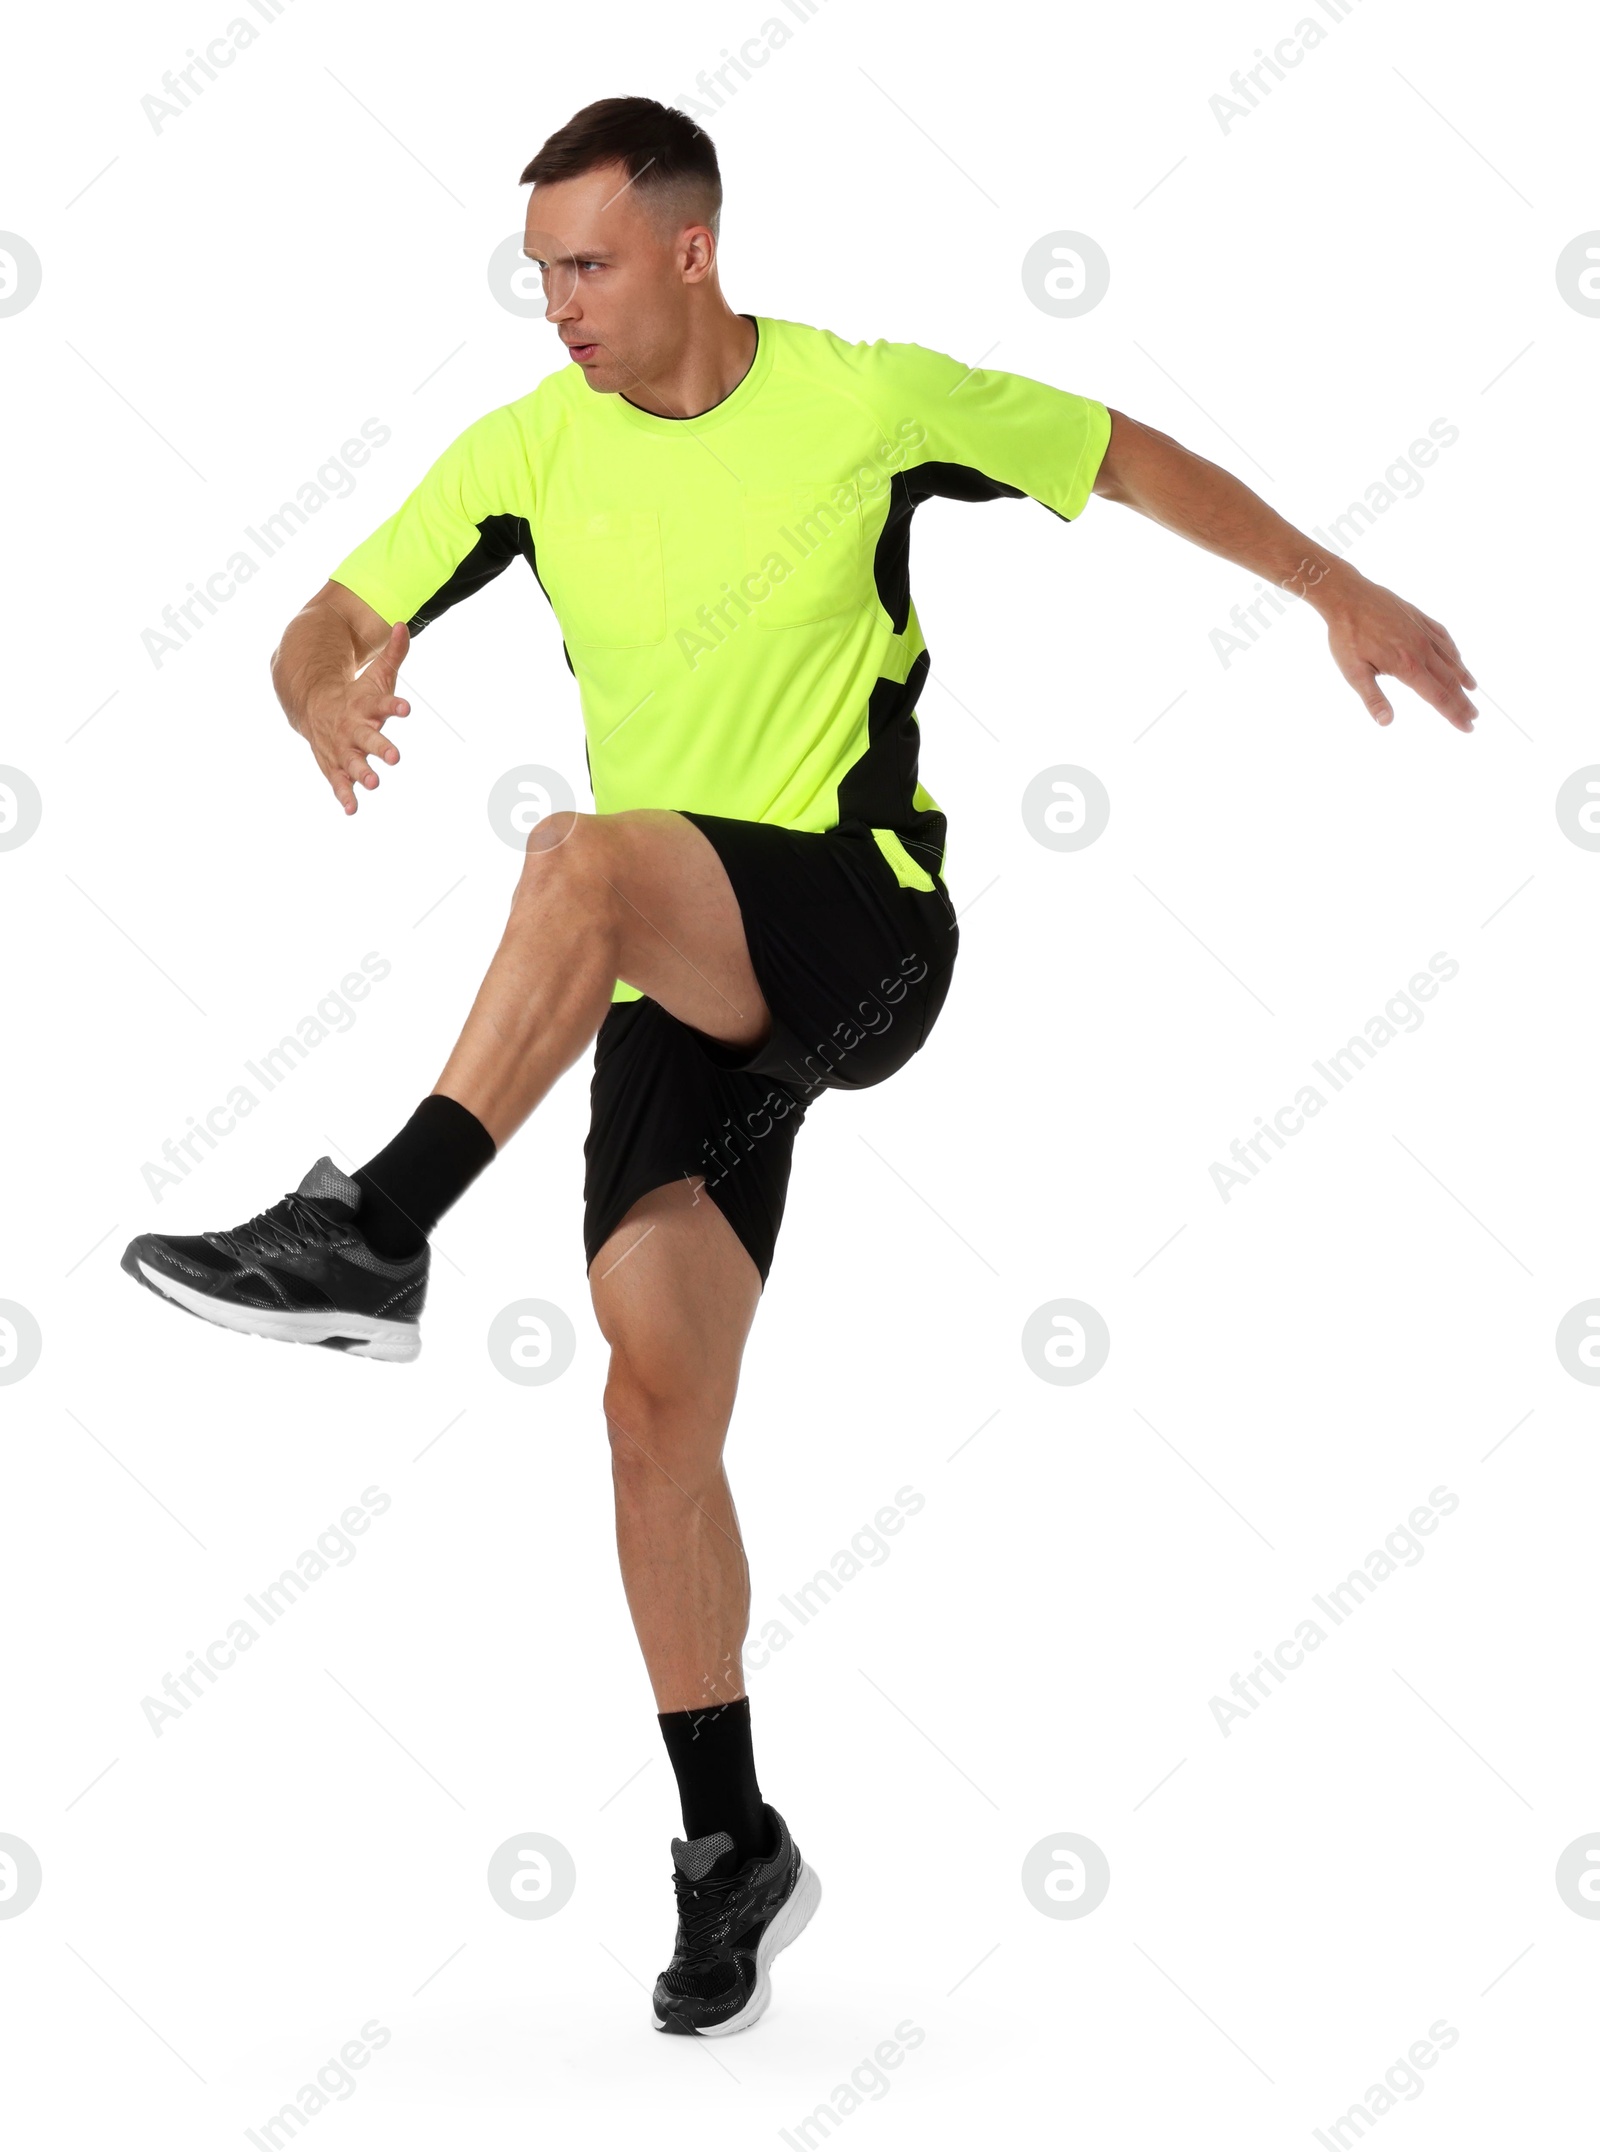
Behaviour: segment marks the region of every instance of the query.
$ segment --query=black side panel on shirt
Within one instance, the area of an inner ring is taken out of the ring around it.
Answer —
[[[465,556],[448,579],[432,596],[425,600],[407,624],[413,636],[450,608],[488,584],[520,553],[533,565],[531,534],[525,519],[507,514],[486,517],[478,526],[478,544]]]
[[[930,668],[926,649],[915,658],[903,683],[880,677],[871,692],[868,714],[869,745],[838,786],[840,822],[892,828],[929,871],[937,874],[944,852],[948,825],[942,811],[912,808],[918,781],[919,729],[914,712]],[[912,517],[921,502],[934,496],[975,502],[1026,497],[1022,489],[992,479],[975,468],[951,462],[929,462],[893,474],[888,512],[874,552],[874,575],[877,591],[897,636],[905,634],[910,612],[909,552]]]
[[[930,462],[893,474],[888,514],[876,545],[874,573],[880,598],[891,619],[896,635],[904,634],[909,613],[909,548],[911,519],[918,504],[934,496],[973,502],[1025,497],[1021,489],[995,481],[974,468],[952,463]]]
[[[493,580],[518,554],[525,558],[548,603],[548,594],[538,573],[535,549],[528,520],[506,514],[486,518],[478,524],[479,542],[461,562],[447,582],[420,606],[407,625],[413,636],[446,611]],[[563,641],[563,655],[570,674],[575,670]]]
[[[838,783],[840,825],[894,829],[931,874],[938,871],[945,847],[946,818],[940,810],[912,808],[918,780],[919,727],[914,712],[929,672],[930,656],[925,649],[914,659],[904,683],[880,677],[871,691],[868,709],[868,747]]]

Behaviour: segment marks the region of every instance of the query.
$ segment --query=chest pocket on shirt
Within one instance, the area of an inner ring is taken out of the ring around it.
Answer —
[[[640,647],[660,642],[666,633],[662,544],[658,517],[653,511],[600,511],[581,518],[551,519],[541,527],[537,549],[538,572],[548,592],[565,640],[578,647]]]
[[[858,490],[854,481],[799,481],[784,489],[745,492],[742,501],[742,540],[748,587],[739,586],[752,605],[755,624],[771,631],[835,618],[863,603],[868,595],[868,571]]]

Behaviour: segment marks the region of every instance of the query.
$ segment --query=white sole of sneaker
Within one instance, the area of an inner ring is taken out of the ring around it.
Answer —
[[[158,1293],[206,1320],[233,1331],[283,1341],[318,1345],[335,1338],[355,1340],[342,1349],[354,1356],[401,1362],[413,1360],[421,1353],[419,1325],[354,1314],[259,1310],[227,1303],[183,1285],[157,1271],[140,1258],[139,1267],[144,1278]]]
[[[764,1933],[757,1947],[757,1978],[750,2000],[737,2015],[715,2026],[697,2028],[701,2037],[723,2036],[743,2031],[756,2023],[768,2007],[771,1998],[770,1965],[777,1954],[795,1940],[805,1928],[820,1904],[821,1888],[819,1879],[803,1858],[794,1891]],[[662,2021],[656,2020],[657,2029],[662,2029]]]

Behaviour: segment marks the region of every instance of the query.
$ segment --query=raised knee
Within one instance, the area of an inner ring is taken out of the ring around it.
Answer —
[[[559,809],[542,816],[529,833],[524,857],[523,880],[555,872],[590,871],[602,862],[608,850],[607,818],[578,810]]]
[[[569,858],[577,856],[576,846],[588,847],[591,834],[596,830],[601,820],[600,816],[572,809],[554,809],[541,817],[529,832],[526,850],[527,859],[536,860],[565,851]]]
[[[586,905],[612,910],[616,903],[610,841],[604,817],[575,810],[555,810],[543,817],[529,833],[522,869],[513,897],[513,908],[533,897],[547,897],[554,887],[581,890]]]

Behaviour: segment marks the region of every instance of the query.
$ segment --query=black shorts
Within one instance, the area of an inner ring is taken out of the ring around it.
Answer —
[[[676,1018],[648,996],[613,1003],[597,1034],[585,1161],[585,1254],[589,1264],[634,1202],[652,1188],[686,1177],[717,1203],[767,1282],[786,1196],[795,1132],[820,1090],[868,1088],[899,1070],[924,1043],[948,993],[959,938],[955,913],[941,876],[926,890],[910,884],[931,876],[886,832],[893,863],[868,827],[851,824],[820,834],[685,810],[717,850],[739,902],[752,966],[774,1021],[768,1039],[756,1050],[726,1045]]]

